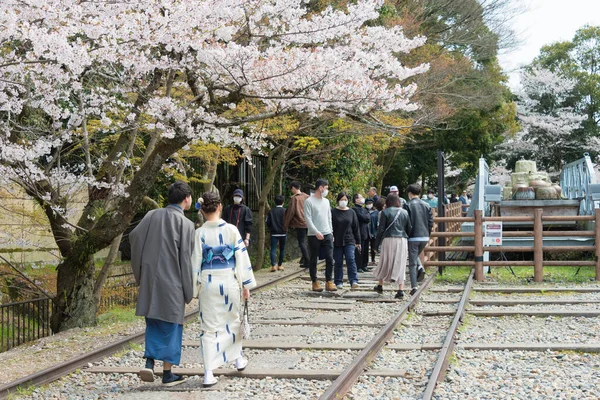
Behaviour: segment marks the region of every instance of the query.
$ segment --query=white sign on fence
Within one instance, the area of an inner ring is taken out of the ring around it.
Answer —
[[[502,222],[484,222],[484,233],[483,244],[487,246],[502,246]]]

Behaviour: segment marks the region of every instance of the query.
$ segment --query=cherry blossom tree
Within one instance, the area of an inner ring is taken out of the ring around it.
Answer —
[[[523,158],[536,160],[539,166],[546,169],[550,172],[559,172],[565,161],[565,154],[574,152],[580,154],[589,149],[597,147],[597,139],[589,139],[583,140],[577,135],[577,131],[588,117],[577,112],[570,106],[569,99],[577,82],[546,69],[536,67],[523,71],[521,75],[521,88],[515,93],[518,97],[517,106],[518,117],[523,129],[514,136],[510,137],[498,148],[498,152],[506,159],[508,165],[513,165],[516,160]]]
[[[58,270],[53,331],[96,324],[93,254],[109,245],[127,227],[169,157],[195,141],[240,146],[248,153],[261,145],[262,133],[254,122],[286,114],[302,113],[310,116],[331,113],[369,118],[377,111],[414,111],[418,106],[410,101],[417,87],[402,81],[427,70],[427,65],[403,66],[397,56],[424,44],[424,37],[406,38],[400,26],[385,28],[369,22],[378,18],[382,0],[358,0],[341,9],[327,8],[321,12],[311,14],[304,0],[148,0],[126,1],[42,0],[3,0],[0,4],[0,180],[23,188],[43,209],[62,257]],[[74,219],[68,202],[83,185],[88,195],[81,215]]]

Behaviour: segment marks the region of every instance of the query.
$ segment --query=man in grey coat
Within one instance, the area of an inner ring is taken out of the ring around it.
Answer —
[[[188,210],[192,203],[192,190],[185,182],[176,182],[170,186],[168,196],[169,206],[148,212],[139,224],[129,235],[131,246],[131,265],[136,282],[139,286],[139,295],[136,310],[136,315],[145,317],[146,324],[145,341],[145,349],[146,367],[140,371],[140,378],[145,381],[154,382],[154,360],[163,360],[163,385],[173,386],[183,382],[184,378],[171,372],[171,365],[178,365],[180,361],[185,305],[193,299],[193,285],[191,256],[193,251],[195,230],[193,222],[185,217],[184,210]]]

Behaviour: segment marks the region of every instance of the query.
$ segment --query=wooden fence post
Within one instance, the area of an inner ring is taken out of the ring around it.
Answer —
[[[543,209],[538,208],[534,210],[534,282],[543,282],[543,228],[542,217]]]
[[[475,250],[474,254],[475,258],[475,279],[478,281],[483,281],[484,277],[483,272],[483,231],[482,210],[475,210],[474,213],[475,218],[474,223],[474,244]]]
[[[596,234],[594,237],[594,245],[596,248],[596,280],[600,282],[600,209],[596,208],[594,211],[594,215],[596,216]]]

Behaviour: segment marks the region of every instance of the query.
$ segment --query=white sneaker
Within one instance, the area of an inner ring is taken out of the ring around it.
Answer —
[[[243,371],[246,367],[248,364],[248,359],[247,359],[242,356],[237,359],[236,360],[235,365],[237,370],[239,371]]]

